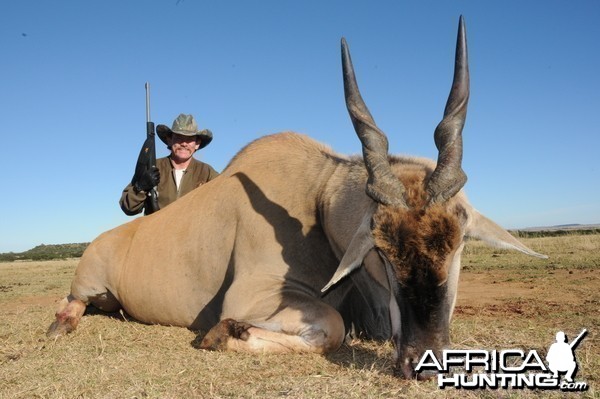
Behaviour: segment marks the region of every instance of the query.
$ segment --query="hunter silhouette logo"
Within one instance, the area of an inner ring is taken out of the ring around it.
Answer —
[[[427,350],[415,368],[416,373],[437,371],[438,385],[441,389],[448,387],[471,389],[499,388],[506,389],[559,389],[563,391],[584,391],[588,389],[587,383],[582,381],[573,381],[578,368],[574,351],[587,334],[587,329],[583,330],[570,344],[564,332],[560,331],[556,333],[556,341],[550,347],[547,354],[545,364],[536,350],[524,351],[520,349],[496,350],[443,350],[440,358],[431,350]],[[467,372],[459,373],[453,372],[454,368],[463,368]],[[561,374],[565,374],[565,381],[561,381]]]
[[[573,378],[577,370],[577,365],[574,354],[574,351],[583,338],[587,333],[586,328],[571,343],[567,343],[567,338],[564,332],[560,331],[556,333],[556,341],[549,349],[546,358],[548,363],[548,367],[552,372],[554,378],[558,378],[560,372],[566,372],[566,382],[573,383]]]

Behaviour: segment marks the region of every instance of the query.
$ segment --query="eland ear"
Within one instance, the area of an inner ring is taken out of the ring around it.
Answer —
[[[547,259],[547,255],[541,254],[534,251],[527,247],[514,237],[510,233],[488,218],[473,209],[470,213],[470,220],[466,230],[466,235],[473,238],[479,239],[494,247],[515,250],[519,251],[528,255],[540,258]]]
[[[374,240],[370,228],[370,214],[367,214],[369,217],[365,217],[351,240],[345,253],[338,267],[330,281],[322,288],[321,292],[325,292],[342,279],[350,274],[351,272],[360,267],[365,257],[374,246]]]

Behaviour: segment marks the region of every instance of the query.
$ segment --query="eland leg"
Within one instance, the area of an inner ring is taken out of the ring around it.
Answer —
[[[111,312],[118,310],[121,306],[114,296],[108,291],[104,289],[104,292],[96,294],[93,297],[69,295],[61,300],[55,314],[56,319],[49,327],[46,334],[48,338],[55,338],[59,336],[67,334],[75,330],[85,312],[87,305],[91,304],[102,311]]]
[[[56,319],[50,326],[46,334],[50,338],[55,338],[61,335],[64,335],[75,330],[86,309],[86,304],[80,300],[76,299],[71,295],[70,295],[62,299],[55,314]]]
[[[335,350],[342,344],[345,334],[344,322],[340,314],[330,306],[311,297],[308,297],[297,303],[297,307],[292,305],[283,309],[274,315],[262,321],[239,321],[229,318],[221,321],[209,331],[200,344],[200,348],[212,350],[226,350],[246,352],[265,352],[274,353],[297,352],[307,352],[323,354]]]
[[[92,304],[97,308],[106,312],[113,312],[121,308],[119,301],[106,287],[103,264],[86,259],[84,253],[84,257],[78,266],[76,272],[75,277],[71,285],[71,293],[60,302],[55,315],[56,319],[49,327],[46,333],[47,337],[54,338],[71,332],[75,330],[88,305]]]

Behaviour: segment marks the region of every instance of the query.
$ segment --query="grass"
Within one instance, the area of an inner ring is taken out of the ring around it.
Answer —
[[[600,353],[596,335],[600,328],[600,286],[597,274],[600,260],[600,236],[570,236],[523,239],[530,247],[551,257],[547,261],[499,250],[490,249],[477,242],[469,242],[465,251],[458,302],[451,329],[453,347],[464,349],[534,349],[544,356],[557,330],[564,330],[571,339],[584,327],[590,332],[575,352],[580,365],[576,380],[588,382],[589,391],[573,394],[549,391],[507,390],[439,390],[435,381],[421,382],[401,380],[394,376],[391,358],[393,349],[390,344],[356,340],[347,343],[335,353],[325,356],[299,354],[283,355],[257,355],[201,351],[194,348],[195,333],[184,328],[144,325],[121,314],[110,315],[91,314],[84,317],[75,333],[57,340],[46,340],[44,332],[53,319],[54,304],[67,293],[77,260],[0,263],[0,398],[356,398],[510,398],[565,397],[590,398],[600,396]]]

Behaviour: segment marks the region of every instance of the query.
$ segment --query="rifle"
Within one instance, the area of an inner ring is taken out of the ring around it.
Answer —
[[[155,127],[150,117],[150,104],[149,83],[145,82],[146,96],[146,139],[141,149],[137,160],[135,172],[132,182],[137,180],[137,177],[146,172],[156,167],[155,131]],[[156,187],[154,187],[147,193],[147,197],[145,201],[145,214],[147,215],[155,212],[159,210],[158,199],[158,193]]]
[[[583,329],[582,331],[569,345],[571,348],[572,349],[578,345],[580,341],[587,333],[587,329]]]

